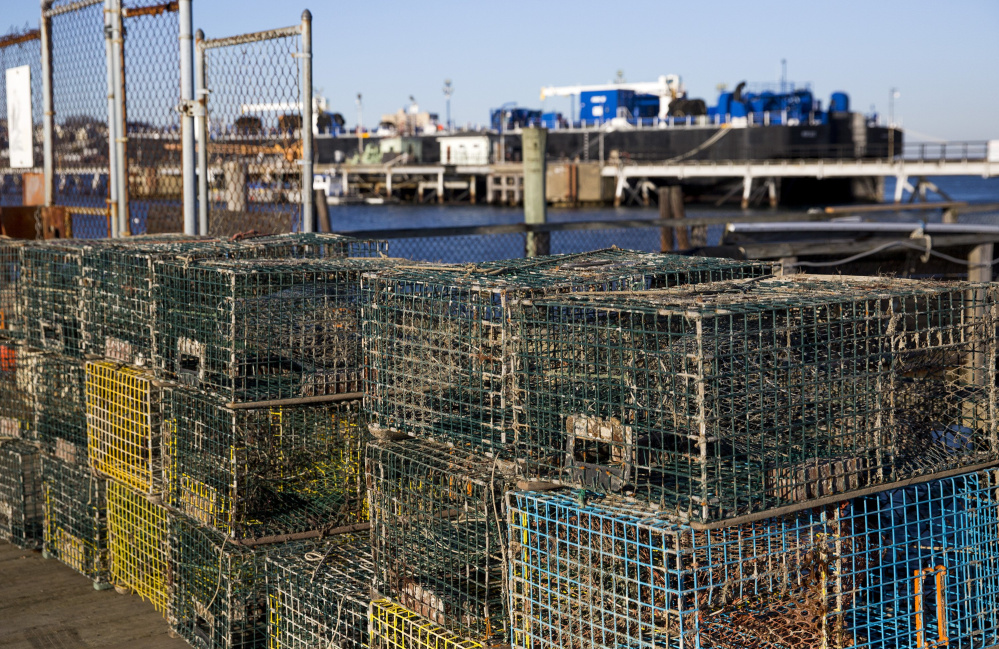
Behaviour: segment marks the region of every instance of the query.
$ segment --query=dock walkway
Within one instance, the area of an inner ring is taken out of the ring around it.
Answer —
[[[0,649],[184,649],[189,647],[183,640],[169,637],[167,622],[150,604],[133,595],[120,595],[113,590],[95,591],[88,579],[53,559],[44,559],[40,551],[22,550],[0,540]]]

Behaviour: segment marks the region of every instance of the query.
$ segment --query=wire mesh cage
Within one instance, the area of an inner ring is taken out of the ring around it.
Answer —
[[[310,552],[279,554],[267,558],[268,623],[267,630],[270,649],[304,649],[316,647],[337,647],[341,649],[369,648],[368,613],[371,586],[375,577],[368,534],[344,534],[333,537]]]
[[[169,601],[168,620],[173,630],[198,649],[217,649],[258,648],[267,646],[267,629],[268,613],[266,561],[269,557],[283,555],[303,555],[315,549],[314,543],[302,542],[284,543],[249,547],[232,542],[224,536],[197,525],[184,517],[175,517],[171,525]]]
[[[82,465],[87,463],[87,424],[85,390],[85,372],[83,360],[76,358],[70,358],[54,353],[41,353],[21,354],[25,362],[25,374],[29,379],[35,403],[34,434],[46,454],[72,464]]]
[[[85,365],[85,387],[87,452],[89,465],[96,471],[140,493],[153,495],[162,493],[164,478],[164,460],[161,443],[162,418],[161,411],[162,389],[148,372],[106,361],[88,361]]]
[[[125,244],[108,246],[95,251],[84,259],[83,302],[85,306],[83,332],[86,352],[138,366],[149,365],[157,332],[154,315],[158,309],[168,309],[169,305],[157,303],[155,288],[155,261],[183,258],[187,262],[210,259],[294,258],[331,258],[376,256],[386,248],[381,241],[354,239],[331,234],[296,233],[231,241],[179,235],[170,240],[168,234],[152,237],[132,238]],[[144,243],[148,238],[155,243]]]
[[[311,100],[311,92],[302,92],[299,59],[303,54],[301,28],[297,26],[225,38],[198,41],[198,53],[203,60],[205,85],[209,91],[207,106],[209,129],[207,135],[208,178],[213,179],[209,188],[209,233],[231,234],[232,225],[246,220],[248,213],[262,214],[286,231],[294,229],[301,219],[302,176],[299,161],[302,157],[302,130],[314,126],[303,123],[302,102]]]
[[[365,277],[366,304],[364,315],[365,361],[369,383],[368,401],[373,425],[418,436],[480,446],[488,450],[503,450],[525,434],[521,393],[516,388],[517,362],[521,337],[516,314],[520,300],[533,296],[574,291],[621,291],[769,275],[773,268],[762,263],[661,255],[610,249],[581,254],[490,262],[467,268],[415,267]]]
[[[20,286],[23,276],[21,269],[21,251],[26,243],[22,240],[0,238],[0,337],[10,340],[18,340],[23,338],[25,333],[24,326],[21,316]]]
[[[115,586],[130,589],[153,605],[156,610],[166,615],[168,600],[168,586],[171,570],[169,548],[170,524],[173,519],[166,508],[144,495],[114,481],[107,481],[108,535],[111,579]]]
[[[21,548],[40,548],[43,536],[43,497],[41,483],[40,452],[35,446],[23,440],[0,440],[0,539],[5,540]]]
[[[940,479],[788,516],[699,531],[614,496],[585,500],[586,492],[512,492],[508,495],[510,530],[512,637],[514,647],[844,647],[913,648],[930,646],[985,647],[996,642],[999,587],[994,471]]]
[[[509,463],[473,452],[451,448],[430,440],[410,440],[399,442],[374,442],[368,446],[366,470],[377,590],[407,608],[461,636],[486,643],[505,643],[507,623],[505,580],[503,493],[512,486]]]
[[[18,438],[35,441],[35,393],[32,385],[38,352],[33,352],[19,343],[0,343],[0,438]]]
[[[370,648],[375,649],[482,649],[483,645],[476,641],[461,637],[426,618],[387,599],[379,599],[371,602],[369,611],[370,627]]]
[[[570,296],[534,301],[522,310],[525,343],[522,361],[532,436],[523,444],[526,472],[532,478],[623,493],[654,503],[684,520],[708,522],[780,506],[805,506],[808,502],[928,473],[974,466],[996,458],[995,378],[996,356],[996,289],[990,286],[881,278],[796,277],[792,279],[746,280],[628,296]]]
[[[81,356],[84,352],[81,327],[82,293],[81,277],[84,256],[98,243],[85,240],[59,240],[54,242],[37,243],[22,248],[21,268],[23,275],[19,288],[22,300],[21,309],[25,340],[33,347],[70,356]]]
[[[30,101],[30,142],[31,160],[16,160],[17,165],[12,164],[8,142],[0,148],[0,206],[22,206],[24,172],[40,173],[42,139],[41,134],[43,103],[42,99],[41,42],[39,29],[13,30],[4,35],[0,35],[0,70],[19,69],[16,75],[22,75],[27,67],[28,97]],[[6,73],[0,76],[0,106],[6,108],[9,104],[9,97],[17,96],[23,102],[24,98],[19,96],[21,88],[9,92]],[[9,133],[3,140],[9,140]]]
[[[292,406],[232,409],[218,403],[212,396],[190,389],[171,387],[163,389],[164,427],[169,458],[167,502],[173,509],[232,538],[251,539],[342,527],[367,520],[363,473],[364,449],[368,435],[359,401]]]
[[[91,579],[97,589],[110,585],[107,520],[107,481],[93,474],[88,468],[67,463],[45,455],[41,459],[42,485],[44,496],[44,537],[43,550],[49,555]]]
[[[166,307],[157,311],[156,327],[162,334],[157,340],[153,358],[157,368],[168,376],[216,394],[224,401],[241,402],[360,393],[362,389],[360,316],[361,296],[359,274],[395,263],[391,260],[359,259],[327,260],[289,259],[226,261],[209,261],[192,264],[162,262],[157,265],[159,300]]]
[[[110,228],[108,204],[109,162],[107,66],[104,5],[100,0],[55,0],[42,9],[42,21],[51,25],[51,79],[53,110],[53,179],[55,203],[69,207],[72,218],[72,231],[76,237],[107,237]]]

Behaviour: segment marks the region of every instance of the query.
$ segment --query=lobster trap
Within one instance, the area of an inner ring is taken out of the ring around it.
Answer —
[[[364,449],[368,435],[359,401],[318,403],[310,405],[231,409],[219,403],[213,397],[189,388],[169,387],[163,393],[165,443],[169,457],[167,503],[177,511],[232,538],[250,539],[334,528],[367,521],[363,471]]]
[[[67,356],[82,356],[84,351],[81,327],[82,299],[82,269],[84,257],[92,250],[105,243],[92,240],[63,240],[25,245],[21,250],[21,269],[22,277],[18,287],[21,299],[21,318],[24,328],[24,339],[34,348],[58,353]]]
[[[366,468],[377,590],[412,611],[465,637],[486,643],[505,643],[507,620],[505,578],[503,494],[512,484],[510,464],[429,440],[410,440],[399,442],[374,442],[368,446]]]
[[[171,517],[167,509],[143,494],[138,493],[114,481],[107,481],[108,531],[111,579],[115,586],[130,589],[152,604],[156,611],[166,614],[168,599],[168,585],[172,568],[169,558],[169,542]]]
[[[298,258],[332,258],[376,256],[385,248],[379,241],[354,239],[332,234],[299,233],[235,240],[222,240],[176,235],[174,241],[167,242],[165,235],[156,236],[155,243],[121,244],[98,249],[84,259],[83,277],[85,313],[83,331],[87,352],[113,360],[138,366],[149,366],[157,333],[154,314],[159,310],[170,307],[156,302],[155,261],[182,259],[188,262],[211,259]]]
[[[37,354],[20,344],[8,341],[0,343],[0,439],[11,438],[34,440],[35,394],[32,385]]]
[[[530,434],[522,445],[527,473],[531,478],[631,495],[694,523],[706,523],[779,507],[805,507],[808,503],[929,473],[981,466],[999,454],[995,404],[997,289],[991,286],[880,278],[797,276],[793,278],[734,281],[625,296],[565,296],[527,302],[522,310],[524,341],[521,363]]]
[[[98,472],[137,492],[149,495],[161,493],[163,487],[164,460],[161,445],[161,422],[160,403],[162,390],[149,374],[134,368],[105,361],[87,361],[85,367],[85,381],[87,452],[90,466]]]
[[[87,428],[84,363],[82,359],[46,352],[23,355],[35,403],[34,434],[46,454],[68,463],[82,465],[87,463]]]
[[[482,649],[483,645],[476,641],[461,637],[426,618],[387,599],[379,599],[371,602],[369,611],[370,629],[370,649]]]
[[[341,649],[369,648],[368,611],[374,572],[368,535],[344,534],[336,536],[308,552],[278,554],[267,558],[268,624],[268,649],[310,649],[314,647],[337,647]]]
[[[625,291],[769,275],[773,268],[763,263],[662,255],[613,249],[587,253],[487,263],[469,267],[415,267],[365,276],[364,324],[365,364],[368,374],[368,404],[372,413],[372,426],[498,451],[508,448],[526,434],[521,394],[516,387],[517,362],[522,338],[517,317],[520,299],[577,291]]]
[[[21,268],[22,249],[27,244],[25,240],[2,238],[0,242],[0,338],[11,340],[18,340],[24,337],[24,328],[21,318],[21,291],[20,287],[23,275]]]
[[[158,265],[158,300],[164,307],[157,312],[158,337],[154,357],[157,368],[178,381],[217,394],[221,400],[235,403],[361,393],[362,388],[360,324],[360,274],[395,262],[370,259],[312,260],[305,259],[265,259],[244,261],[185,263],[162,263]]]
[[[106,480],[94,475],[90,469],[45,456],[41,458],[42,486],[44,494],[44,552],[91,579],[97,589],[111,586],[109,582]]]
[[[932,646],[987,647],[996,642],[999,607],[999,563],[995,558],[998,536],[994,470],[946,478],[783,517],[706,530],[695,530],[647,509],[633,507],[617,496],[580,500],[587,492],[511,492],[508,496],[510,530],[512,637],[514,647],[661,648],[735,647],[800,648],[840,647],[917,648]]]
[[[249,547],[230,542],[225,536],[199,526],[183,517],[174,517],[171,528],[170,549],[169,611],[167,615],[171,628],[197,649],[257,649],[267,646],[267,599],[266,562],[268,557],[290,554],[305,554],[314,548],[313,544],[298,542]]]
[[[24,440],[15,439],[0,441],[0,538],[24,549],[40,547],[43,535],[43,498],[41,482],[40,453],[36,447]]]

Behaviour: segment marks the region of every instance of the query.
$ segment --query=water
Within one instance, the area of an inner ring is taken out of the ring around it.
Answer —
[[[338,232],[514,224],[522,222],[523,212],[520,208],[478,205],[350,205],[329,207],[332,230]],[[454,262],[484,261],[522,256],[524,248],[524,234],[512,234],[390,239],[390,253],[395,256],[433,261]],[[623,248],[650,251],[661,250],[660,232],[658,228],[622,228],[552,232],[551,252],[555,254],[577,252],[616,245]],[[589,221],[620,221],[658,218],[658,208],[643,207],[549,208],[548,217],[551,223]],[[999,179],[942,177],[931,179],[954,200],[974,203],[999,202]],[[687,216],[744,217],[748,216],[805,215],[806,208],[760,208],[743,210],[733,206],[689,205]],[[914,222],[939,221],[942,215],[938,212],[913,211],[880,216],[882,220]],[[999,210],[967,215],[961,220],[971,223],[999,225]],[[719,245],[723,232],[723,226],[708,227],[708,245]],[[894,178],[886,182],[885,196],[892,198],[894,190]]]

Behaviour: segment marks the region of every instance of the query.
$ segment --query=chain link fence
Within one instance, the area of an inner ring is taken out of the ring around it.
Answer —
[[[43,136],[41,131],[43,111],[40,32],[37,28],[19,31],[15,30],[0,38],[0,207],[22,205],[23,177],[24,173],[41,173],[42,149]],[[30,85],[32,148],[32,161],[29,167],[13,168],[10,157],[10,127],[7,110],[8,102],[7,71],[28,66]]]
[[[199,88],[199,96],[207,96],[207,123],[198,139],[207,140],[207,160],[201,159],[201,173],[207,180],[207,193],[203,189],[201,198],[208,210],[208,233],[229,234],[248,229],[271,233],[299,229],[302,196],[303,105],[303,86],[299,72],[299,63],[304,51],[301,25],[287,28],[218,39],[199,39],[197,43],[196,77],[201,66],[206,93]]]
[[[182,231],[182,192],[180,115],[176,108],[180,97],[180,51],[177,45],[180,29],[177,1],[136,0],[123,6],[126,120],[129,210],[129,229],[132,234],[144,233],[150,229],[157,232]]]

